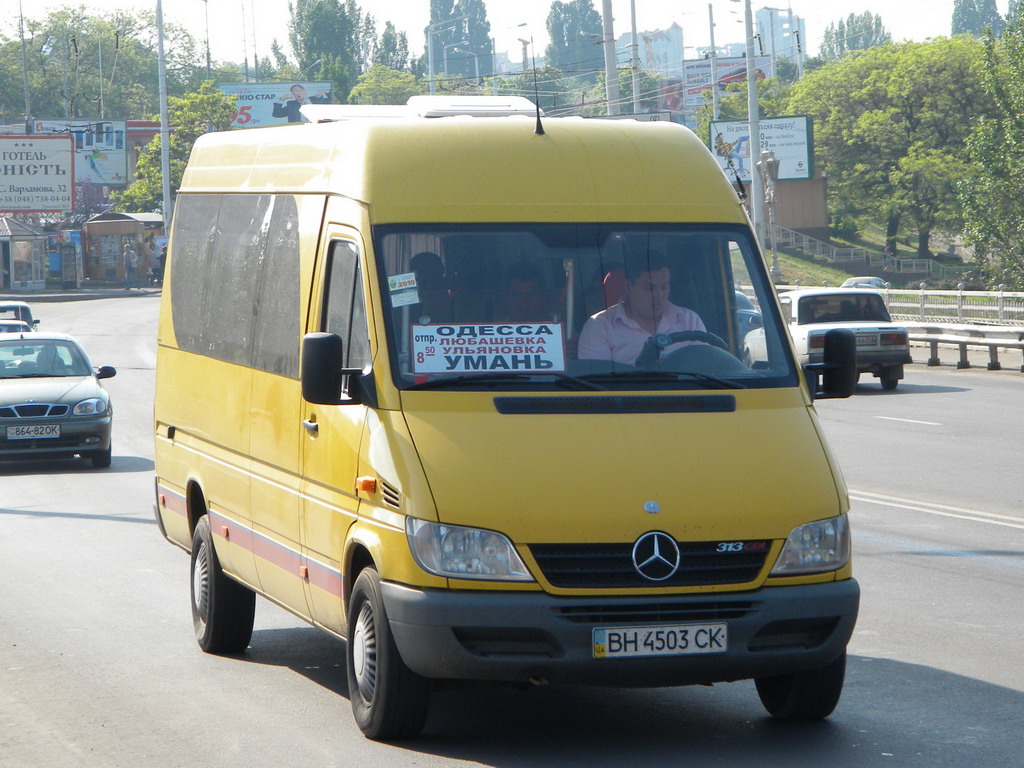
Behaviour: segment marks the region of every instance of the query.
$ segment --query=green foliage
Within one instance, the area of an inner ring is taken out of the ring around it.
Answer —
[[[129,14],[119,10],[105,15],[91,15],[84,7],[59,9],[40,19],[25,18],[25,30],[29,100],[32,116],[46,118],[88,118],[129,119],[158,110],[157,53],[155,13],[148,11]],[[168,94],[181,95],[198,87],[204,73],[195,65],[201,58],[194,39],[184,29],[172,24],[164,24]],[[20,40],[0,40],[0,122],[12,122],[25,116],[25,103]]]
[[[224,95],[211,81],[203,82],[196,92],[168,99],[168,119],[172,129],[169,142],[170,184],[173,195],[179,185],[193,145],[198,137],[211,130],[230,130],[231,117],[235,110],[234,98]],[[144,148],[139,157],[136,170],[136,181],[114,197],[114,210],[136,212],[158,211],[162,209],[161,141],[159,134]]]
[[[320,61],[318,77],[331,81],[340,100],[347,95],[354,85],[359,72],[357,30],[360,20],[358,15],[354,18],[350,16],[351,6],[343,5],[337,0],[296,0],[294,6],[289,2],[291,17],[289,39],[300,69],[303,73],[312,68]]]
[[[883,26],[880,16],[866,11],[860,14],[850,13],[847,18],[829,24],[824,33],[819,56],[825,60],[838,60],[852,51],[869,49],[875,46],[891,42],[891,35]]]
[[[603,34],[602,20],[591,0],[553,0],[546,23],[550,41],[545,53],[547,65],[571,75],[579,75],[592,83],[596,82],[598,74],[603,71],[603,50],[600,44]]]
[[[1018,22],[1007,26],[1000,42],[987,35],[984,44],[984,87],[996,104],[992,114],[978,122],[967,143],[970,172],[961,183],[960,188],[966,226],[966,240],[974,246],[977,258],[984,263],[986,271],[994,283],[1005,283],[1019,290],[1024,289],[1024,214],[1019,203],[1024,197],[1024,54],[1024,25]]]
[[[992,113],[993,101],[982,86],[981,43],[964,38],[941,38],[922,43],[889,44],[854,53],[807,74],[792,88],[787,113],[814,115],[816,161],[829,176],[830,208],[834,214],[856,216],[887,225],[894,238],[901,219],[907,218],[919,227],[919,256],[929,256],[928,238],[932,227],[959,228],[960,212],[943,161],[954,175],[961,169],[955,158],[961,157],[972,125],[979,116]]]
[[[954,0],[954,6],[951,24],[952,35],[967,34],[979,37],[988,29],[997,37],[1001,36],[1004,26],[1004,22],[998,11],[995,0]]]
[[[478,71],[481,79],[490,76],[493,70],[493,45],[490,35],[490,24],[487,20],[485,3],[480,0],[430,0],[430,33],[428,37],[432,48],[420,62],[420,71],[427,76],[431,59],[435,76],[445,72],[455,80],[476,79]]]
[[[589,117],[603,116],[608,114],[605,72],[601,71],[597,77],[597,83],[586,91],[583,102],[574,114]],[[646,71],[639,71],[639,112],[657,111],[659,103],[659,78],[657,74]],[[619,86],[619,114],[633,114],[633,94],[632,71],[629,67],[619,67],[617,71]]]
[[[349,97],[350,104],[358,104],[397,105],[406,103],[409,97],[425,93],[424,85],[410,72],[396,70],[382,65],[374,65],[367,72],[360,76]]]
[[[387,20],[384,31],[375,45],[372,58],[373,65],[381,65],[391,69],[408,71],[410,67],[410,58],[408,40],[405,32],[397,32],[392,22]]]

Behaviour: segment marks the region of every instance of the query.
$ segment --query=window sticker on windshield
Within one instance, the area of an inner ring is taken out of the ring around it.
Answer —
[[[424,374],[451,373],[563,372],[565,368],[564,333],[562,323],[492,323],[485,324],[411,325],[413,372]]]
[[[415,273],[406,273],[388,277],[388,286],[391,297],[392,307],[398,307],[414,304],[419,302],[419,300],[416,277]]]

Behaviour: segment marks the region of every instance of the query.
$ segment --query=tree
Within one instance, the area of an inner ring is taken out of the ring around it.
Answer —
[[[792,89],[787,111],[814,115],[816,162],[828,173],[831,212],[835,215],[855,216],[885,226],[888,243],[893,246],[904,217],[914,222],[919,233],[918,252],[923,258],[929,255],[928,240],[933,226],[959,227],[955,195],[935,168],[935,158],[962,156],[973,119],[992,112],[993,102],[982,87],[981,44],[968,38],[940,38],[926,42],[879,46],[846,56],[804,76]]]
[[[232,117],[236,108],[234,98],[224,94],[209,81],[203,83],[196,92],[168,99],[168,120],[172,128],[169,145],[170,167],[170,184],[173,195],[178,188],[193,145],[198,137],[211,130],[230,130]],[[162,210],[161,138],[158,134],[144,149],[138,159],[135,182],[113,197],[115,208],[121,211],[145,212]],[[151,119],[160,119],[155,114]]]
[[[869,48],[891,42],[891,34],[883,27],[880,15],[864,12],[860,14],[850,13],[846,19],[829,24],[824,33],[819,56],[826,60],[838,60],[853,50],[865,50]]]
[[[985,272],[996,283],[1005,283],[1018,290],[1024,289],[1024,214],[1019,201],[1024,198],[1024,120],[1019,106],[1024,98],[1024,24],[1018,19],[1007,26],[999,42],[990,33],[984,37],[983,87],[996,104],[993,113],[979,120],[967,142],[967,155],[971,168],[960,188],[964,212],[966,241],[974,246],[976,256],[984,265]]]
[[[424,74],[429,74],[429,68],[432,60],[434,76],[444,72],[450,77],[466,80],[489,77],[493,71],[493,45],[490,35],[490,24],[486,17],[486,7],[483,0],[431,0],[430,25],[426,31],[428,44],[432,47],[420,62],[420,71]]]
[[[988,27],[997,38],[1002,34],[1004,23],[997,9],[995,0],[954,0],[954,6],[951,25],[952,35],[969,34],[979,38]]]
[[[359,72],[358,49],[356,42],[358,19],[350,17],[347,9],[337,0],[295,0],[295,4],[289,3],[289,11],[291,15],[289,38],[292,49],[297,59],[299,71],[304,73],[320,61],[320,77],[330,80],[339,99],[344,101],[355,82]]]
[[[382,65],[391,69],[408,71],[410,67],[410,59],[408,41],[405,32],[397,32],[392,22],[388,21],[380,38],[375,44],[372,59],[373,65]]]
[[[125,119],[159,110],[158,95],[155,13],[149,12],[129,14],[119,11],[106,16],[89,15],[84,8],[63,8],[40,19],[26,19],[26,44],[30,107],[34,116],[46,118],[94,118]],[[164,26],[169,94],[180,95],[197,88],[206,72],[195,64],[201,60],[194,39],[182,28],[171,24]],[[20,41],[4,40],[0,48],[0,120],[23,119],[25,110]]]
[[[356,85],[350,93],[349,102],[355,104],[374,104],[389,105],[405,104],[410,96],[424,93],[423,87],[414,74],[377,64],[371,67],[367,72],[360,76]]]
[[[592,0],[553,0],[546,23],[550,41],[545,53],[547,65],[566,73],[579,75],[591,83],[596,83],[598,74],[603,71],[603,53],[600,43],[603,36],[602,19],[594,7]]]

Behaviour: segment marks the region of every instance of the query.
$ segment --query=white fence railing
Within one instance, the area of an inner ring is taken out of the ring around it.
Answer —
[[[946,265],[931,259],[916,259],[896,258],[888,261],[881,255],[862,248],[841,248],[793,230],[775,225],[775,246],[779,248],[787,248],[827,259],[834,262],[853,263],[862,263],[868,265],[882,265],[887,272],[906,274],[926,274],[938,277],[947,277],[955,275],[967,269],[967,265]]]

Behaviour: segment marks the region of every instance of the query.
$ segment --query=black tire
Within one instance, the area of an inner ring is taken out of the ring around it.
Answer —
[[[888,391],[896,390],[900,379],[897,377],[892,375],[885,371],[883,371],[880,376],[880,380],[882,389]]]
[[[255,604],[255,595],[253,591],[228,577],[221,568],[214,546],[208,516],[204,515],[197,523],[193,535],[191,559],[191,597],[193,624],[198,645],[206,652],[216,654],[234,654],[243,652],[250,642],[254,624]]]
[[[106,449],[93,452],[89,454],[92,468],[106,468],[110,466],[112,461],[112,438]]]
[[[845,678],[846,656],[845,650],[841,656],[821,669],[756,679],[755,684],[762,704],[774,718],[786,720],[813,720],[827,718],[834,710],[841,696]]]
[[[431,681],[416,674],[405,665],[394,641],[383,603],[379,577],[376,571],[372,567],[362,570],[354,584],[348,608],[347,670],[349,693],[354,717],[360,729],[369,739],[382,740],[414,737],[420,733],[425,722],[431,693]]]

